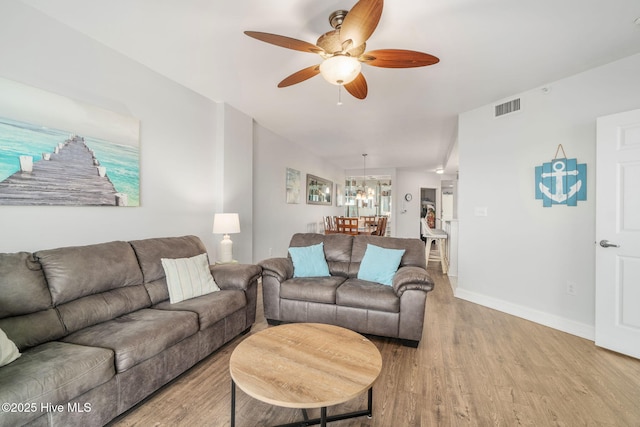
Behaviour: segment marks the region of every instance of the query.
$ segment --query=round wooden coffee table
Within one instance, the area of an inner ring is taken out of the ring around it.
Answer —
[[[372,385],[379,375],[382,367],[382,359],[379,351],[371,341],[357,333],[347,329],[331,325],[311,323],[295,323],[271,327],[248,337],[235,348],[230,359],[230,372],[232,379],[231,427],[235,426],[235,389],[236,385],[247,394],[258,400],[278,406],[304,409],[305,420],[289,425],[309,425],[320,424],[324,426],[328,422],[367,415],[372,417]],[[368,406],[366,410],[326,417],[326,408],[355,398],[368,389]],[[321,418],[308,420],[304,408],[321,408]]]

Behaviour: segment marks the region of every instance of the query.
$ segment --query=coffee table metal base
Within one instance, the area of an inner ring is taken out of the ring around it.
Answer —
[[[321,414],[320,418],[309,419],[307,414],[306,409],[302,408],[304,419],[303,421],[279,425],[274,427],[299,427],[317,425],[319,424],[322,427],[326,427],[326,423],[336,421],[364,416],[372,418],[373,389],[371,386],[368,390],[368,404],[367,409],[342,414],[338,414],[327,416],[327,407],[321,407]],[[231,393],[231,427],[235,427],[235,418],[236,388],[235,381],[232,380]]]

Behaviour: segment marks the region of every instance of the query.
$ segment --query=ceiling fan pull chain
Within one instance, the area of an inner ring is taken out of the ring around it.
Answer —
[[[341,96],[341,91],[342,85],[338,85],[338,100],[337,105],[340,106],[342,105]]]

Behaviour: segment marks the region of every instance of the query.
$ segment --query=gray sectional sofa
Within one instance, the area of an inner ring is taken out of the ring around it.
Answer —
[[[22,353],[20,357],[0,369],[0,426],[101,426],[127,410],[233,338],[249,330],[255,319],[258,281],[262,270],[256,265],[222,265],[210,267],[210,271],[221,290],[170,305],[162,258],[179,259],[192,257],[207,252],[200,239],[193,235],[132,241],[118,241],[78,247],[69,247],[26,253],[0,254],[0,328]]]
[[[425,249],[422,240],[362,235],[300,233],[293,236],[290,242],[290,248],[302,248],[322,243],[329,273],[326,277],[294,277],[294,264],[290,255],[286,258],[271,258],[258,263],[263,269],[262,287],[265,317],[270,324],[285,322],[313,322],[333,324],[363,333],[401,339],[404,345],[417,346],[422,336],[427,294],[435,285],[426,270]],[[384,248],[405,250],[393,279],[388,285],[357,278],[368,244]]]

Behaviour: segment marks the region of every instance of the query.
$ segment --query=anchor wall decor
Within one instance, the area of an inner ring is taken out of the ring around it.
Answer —
[[[535,195],[536,199],[542,199],[544,207],[549,207],[560,204],[560,205],[577,206],[577,202],[586,200],[587,183],[586,178],[587,168],[587,164],[578,164],[576,159],[567,159],[561,144],[560,144],[552,161],[544,163],[540,166],[535,166]],[[564,156],[563,158],[556,157],[561,149]]]

